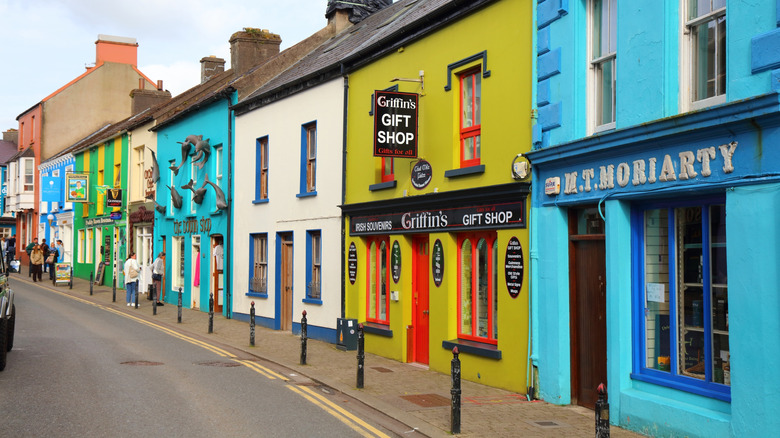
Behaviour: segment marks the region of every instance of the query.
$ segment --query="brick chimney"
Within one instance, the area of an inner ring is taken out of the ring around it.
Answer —
[[[139,88],[131,91],[130,95],[131,97],[132,115],[137,114],[162,102],[170,100],[172,96],[170,92],[162,89],[162,80],[157,81],[157,89],[149,90],[145,89],[146,82],[144,78],[139,78]]]
[[[244,30],[234,33],[229,40],[231,55],[231,67],[236,75],[245,72],[252,67],[260,64],[279,53],[279,49],[281,42],[281,37],[264,29],[248,28],[244,28]]]
[[[225,71],[225,65],[226,61],[224,59],[215,57],[214,55],[210,55],[212,56],[202,58],[200,61],[201,65],[201,84],[206,82],[217,75]]]
[[[19,134],[17,130],[12,128],[7,131],[3,132],[2,139],[4,141],[10,142],[18,145],[18,134]]]
[[[96,64],[103,62],[108,62],[128,64],[135,66],[137,65],[137,52],[138,44],[135,38],[123,37],[99,34],[96,43]]]
[[[358,23],[373,13],[382,9],[392,4],[394,0],[350,0],[349,2],[336,0],[328,0],[325,17],[328,19],[328,25],[332,24],[336,26],[337,32],[348,26],[344,22],[345,19],[354,24]],[[347,17],[343,16],[346,12]]]

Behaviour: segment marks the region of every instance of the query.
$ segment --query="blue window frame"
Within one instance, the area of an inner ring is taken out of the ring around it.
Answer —
[[[317,128],[316,121],[302,125],[301,131],[301,167],[300,188],[299,197],[313,196],[317,194],[316,189],[316,170],[317,148]]]
[[[268,246],[267,233],[259,233],[255,234],[250,234],[249,271],[249,282],[248,280],[249,289],[247,295],[263,298],[267,298],[268,270],[267,266],[268,256]]]
[[[322,254],[322,239],[320,230],[308,230],[306,238],[306,258],[307,262],[306,277],[306,297],[303,302],[322,304],[321,290],[322,280],[321,258]]]
[[[269,139],[267,135],[256,140],[256,173],[255,196],[255,203],[263,202],[267,202],[268,198],[268,172],[269,168],[268,164],[269,158]]]
[[[730,366],[728,312],[728,282],[726,252],[726,221],[725,200],[720,198],[686,202],[642,205],[632,211],[633,251],[633,315],[634,325],[633,378],[725,401],[730,401]]]

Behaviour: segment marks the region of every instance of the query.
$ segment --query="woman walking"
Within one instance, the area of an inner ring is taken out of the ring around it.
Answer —
[[[131,253],[124,265],[124,271],[126,290],[126,296],[127,306],[135,306],[136,298],[140,268],[137,262],[135,253]]]
[[[42,269],[44,261],[44,255],[39,244],[35,244],[30,254],[30,258],[32,277],[34,282],[42,281]]]

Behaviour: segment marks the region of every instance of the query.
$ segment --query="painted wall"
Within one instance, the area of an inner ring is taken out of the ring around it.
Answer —
[[[294,260],[292,320],[297,323],[306,309],[310,337],[318,337],[334,343],[336,322],[341,315],[341,210],[343,166],[344,81],[340,77],[237,117],[236,130],[235,176],[238,188],[235,193],[236,219],[234,226],[236,262],[234,268],[235,302],[233,311],[248,315],[251,301],[255,302],[256,315],[268,326],[279,328],[280,311],[277,248],[277,232],[292,232]],[[316,196],[300,196],[302,126],[315,121],[317,131]],[[320,230],[322,242],[322,277],[321,302],[305,302],[307,265],[306,234],[307,230]],[[266,296],[250,293],[249,288],[253,258],[250,243],[252,233],[268,233],[268,292]],[[269,153],[268,200],[255,199],[255,191],[260,172],[257,166],[257,140],[267,136]],[[252,221],[239,219],[250,217]]]

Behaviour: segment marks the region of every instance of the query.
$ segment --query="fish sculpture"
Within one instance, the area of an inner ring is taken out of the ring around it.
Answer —
[[[159,181],[160,177],[159,165],[158,164],[155,152],[153,150],[151,151],[152,157],[152,180],[155,184]]]
[[[154,204],[155,206],[155,210],[161,214],[165,214],[167,209],[164,205],[159,205],[161,204],[157,203],[155,199],[151,197],[146,197],[147,200],[151,200]]]
[[[183,199],[181,195],[176,191],[176,189],[169,186],[165,186],[170,189],[171,193],[172,204],[175,208],[179,209],[182,207]]]
[[[194,182],[191,178],[187,184],[179,187],[183,189],[188,189],[192,191],[194,195],[193,202],[201,205],[207,190],[205,181],[200,188],[196,189],[193,186]]]
[[[216,204],[217,210],[215,213],[221,210],[225,210],[228,206],[224,192],[215,184],[208,179],[208,173],[205,176],[204,184],[210,184],[213,188],[215,192],[216,200]]]
[[[195,154],[192,160],[192,163],[195,163],[202,159],[197,165],[201,170],[205,164],[208,160],[210,156],[211,152],[211,147],[209,143],[209,139],[203,140],[199,140],[195,142]]]
[[[186,137],[185,142],[177,142],[181,144],[182,158],[179,166],[172,165],[169,169],[173,171],[174,175],[178,175],[178,172],[185,163],[187,158],[190,154],[193,145],[198,141],[202,140],[202,135],[190,135]]]

